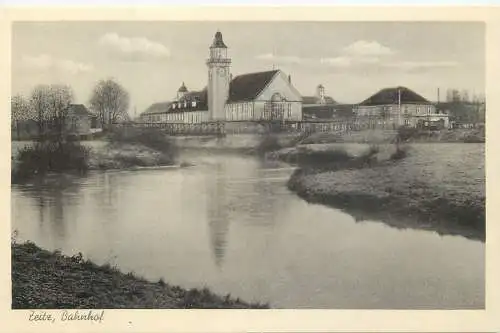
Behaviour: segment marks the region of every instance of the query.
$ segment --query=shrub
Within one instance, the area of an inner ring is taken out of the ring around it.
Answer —
[[[344,149],[337,149],[335,150],[316,151],[314,150],[304,150],[303,152],[299,152],[299,164],[316,165],[321,165],[335,163],[346,162],[352,158]]]
[[[174,141],[168,136],[158,129],[146,128],[123,127],[121,128],[113,128],[108,134],[107,139],[112,144],[139,144],[168,155],[172,158],[177,155],[177,148]]]
[[[280,144],[277,136],[270,134],[263,136],[256,148],[257,152],[261,155],[263,155],[268,152],[275,151],[281,149],[282,147]]]
[[[413,138],[414,138],[418,137],[420,133],[419,129],[410,127],[405,127],[403,126],[398,128],[397,134],[396,141],[407,141]]]
[[[88,163],[90,148],[83,146],[78,142],[65,142],[45,141],[43,142],[38,142],[33,145],[27,146],[21,149],[17,154],[16,158],[17,164],[12,173],[12,180],[18,180],[25,179],[37,175],[44,175],[50,172],[77,171],[81,173],[88,170]]]
[[[393,160],[399,160],[404,158],[407,157],[408,153],[408,147],[406,146],[401,146],[398,144],[396,144],[396,150],[395,152],[391,154],[390,159]]]

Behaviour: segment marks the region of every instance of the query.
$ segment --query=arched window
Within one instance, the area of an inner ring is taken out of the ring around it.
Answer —
[[[287,104],[286,99],[279,93],[274,93],[271,98],[271,112],[270,119],[273,120],[280,120],[284,118],[285,103],[286,104]]]

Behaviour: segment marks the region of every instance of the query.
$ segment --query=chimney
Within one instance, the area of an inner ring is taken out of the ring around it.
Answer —
[[[291,75],[288,75],[288,81],[291,85]]]
[[[234,80],[233,79],[233,75],[234,74],[230,73],[230,81]]]
[[[437,88],[437,102],[440,103],[440,90],[441,89]]]

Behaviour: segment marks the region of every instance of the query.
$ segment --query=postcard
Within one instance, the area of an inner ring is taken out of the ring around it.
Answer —
[[[10,181],[4,178],[3,229],[10,237],[10,250],[4,251],[3,316],[11,332],[122,332],[407,331],[498,331],[498,234],[496,208],[499,163],[496,151],[500,25],[498,9],[485,7],[184,7],[150,8],[11,8],[3,11],[2,38],[5,48],[1,63],[4,69],[2,150],[12,158],[2,166]]]

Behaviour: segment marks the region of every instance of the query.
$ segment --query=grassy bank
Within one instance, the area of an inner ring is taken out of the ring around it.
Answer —
[[[439,157],[420,152],[413,148],[408,151],[404,149],[402,155],[385,153],[383,158],[377,153],[370,154],[370,163],[364,163],[369,152],[356,157],[340,152],[333,154],[324,151],[320,156],[327,154],[338,157],[334,163],[323,163],[317,159],[310,163],[307,157],[307,163],[301,163],[299,154],[299,169],[293,174],[288,183],[290,189],[309,202],[326,204],[344,210],[359,220],[378,220],[395,227],[433,230],[441,234],[461,235],[473,239],[485,241],[485,210],[484,175],[468,173],[468,166],[464,166],[457,170],[450,169],[451,163],[457,163],[455,156],[447,161],[440,161]]]
[[[302,140],[303,144],[347,143],[357,143],[382,144],[393,143],[397,137],[403,142],[412,143],[485,143],[485,128],[461,129],[455,129],[451,130],[445,129],[436,131],[432,131],[413,128],[405,128],[403,127],[396,130],[386,129],[371,129],[347,132],[321,132],[313,133]]]
[[[226,296],[218,296],[205,289],[192,289],[188,290],[167,284],[161,280],[156,283],[147,281],[130,273],[125,275],[109,265],[99,266],[89,261],[82,259],[81,255],[70,257],[44,250],[31,243],[17,244],[13,242],[11,246],[12,268],[12,308],[17,309],[81,309],[139,308],[143,309],[178,308],[266,308],[267,306],[259,304],[251,304]]]
[[[60,141],[25,142],[14,145],[11,160],[11,182],[16,183],[23,182],[38,177],[43,177],[50,173],[70,173],[83,174],[90,170],[129,169],[139,167],[146,167],[169,166],[175,164],[178,153],[177,147],[172,139],[160,131],[153,129],[117,128],[107,133],[105,138],[98,145],[87,142],[71,141],[66,140]]]

